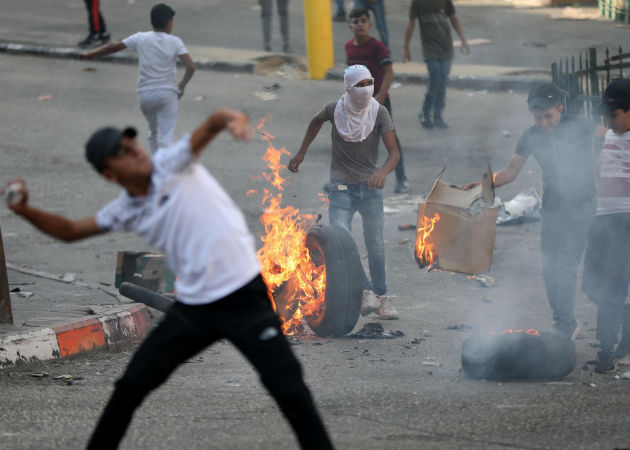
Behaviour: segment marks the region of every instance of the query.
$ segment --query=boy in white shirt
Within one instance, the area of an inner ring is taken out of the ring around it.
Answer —
[[[192,77],[196,67],[181,39],[172,35],[174,10],[165,4],[157,4],[151,10],[151,20],[153,31],[135,33],[119,42],[110,43],[78,56],[81,60],[115,53],[128,48],[138,53],[139,71],[137,89],[140,108],[149,124],[149,149],[154,153],[160,148],[170,146],[177,121],[178,101],[183,95],[186,86]],[[176,83],[176,61],[178,57],[184,65],[186,70],[180,83]]]
[[[597,337],[600,349],[597,354],[596,372],[609,373],[616,369],[616,359],[625,356],[628,352],[630,341],[628,333],[630,311],[624,303],[628,294],[630,231],[630,79],[618,79],[609,84],[602,97],[602,111],[610,128],[606,133],[599,160],[599,176],[596,215],[589,229],[587,246],[584,262],[582,290],[598,305],[597,322]],[[622,330],[621,343],[618,338],[620,326]]]
[[[86,145],[86,158],[104,178],[125,188],[120,195],[92,217],[74,220],[30,206],[24,181],[19,179],[8,181],[20,183],[23,200],[8,207],[42,231],[59,239],[70,242],[111,231],[135,231],[152,246],[163,251],[170,267],[178,276],[176,283],[177,301],[137,350],[123,375],[119,380],[90,440],[87,449],[116,449],[123,437],[135,411],[150,392],[162,384],[185,361],[220,339],[227,339],[237,347],[257,370],[262,381],[292,426],[302,449],[329,449],[333,447],[303,379],[301,368],[280,328],[280,321],[274,312],[260,270],[253,237],[249,231],[243,214],[213,176],[197,160],[203,150],[222,130],[226,129],[238,140],[248,140],[251,133],[248,117],[239,111],[221,109],[216,111],[190,135],[185,136],[171,146],[160,150],[152,159],[137,142],[135,129],[103,128],[94,133]]]

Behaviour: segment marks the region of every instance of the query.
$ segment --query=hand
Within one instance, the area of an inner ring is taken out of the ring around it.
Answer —
[[[377,172],[371,175],[368,181],[368,187],[370,188],[374,188],[383,189],[385,185],[386,178],[386,174],[382,173],[381,171],[377,171]]]
[[[461,186],[461,189],[468,190],[469,190],[481,184],[479,183],[481,182],[472,182],[465,185]]]
[[[240,111],[228,109],[223,109],[222,112],[224,115],[226,123],[226,128],[232,135],[237,140],[249,141],[251,139],[252,131],[249,125],[249,118],[247,115]]]
[[[299,168],[299,167],[303,161],[304,157],[301,153],[298,152],[295,157],[291,159],[287,167],[292,172],[297,173]]]
[[[403,50],[403,62],[407,63],[410,62],[410,52],[408,47],[404,47]]]
[[[13,211],[18,214],[20,214],[26,209],[28,201],[28,191],[26,188],[25,181],[19,178],[15,178],[8,181],[5,186],[1,191],[0,189],[0,195],[4,195],[6,190],[9,186],[17,184],[19,186],[18,193],[22,197],[20,201],[16,203],[8,203],[7,201],[7,206]]]
[[[85,60],[90,60],[92,59],[92,55],[91,57],[90,52],[85,52],[87,53],[82,53],[77,56],[80,61]]]
[[[178,84],[178,100],[181,99],[184,94],[185,87],[180,84],[179,86]]]
[[[470,49],[469,45],[467,41],[463,41],[461,44],[461,46],[460,51],[465,54],[467,55],[470,54]]]

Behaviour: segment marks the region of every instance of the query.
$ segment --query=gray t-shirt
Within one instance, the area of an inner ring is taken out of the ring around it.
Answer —
[[[319,119],[331,121],[332,127],[331,131],[332,145],[332,155],[330,173],[330,179],[336,181],[344,181],[350,183],[358,183],[367,182],[372,174],[377,171],[379,138],[383,133],[394,130],[393,122],[386,108],[380,104],[374,129],[363,142],[349,142],[344,140],[338,132],[334,122],[334,113],[337,101],[333,101],[325,105],[318,115]]]

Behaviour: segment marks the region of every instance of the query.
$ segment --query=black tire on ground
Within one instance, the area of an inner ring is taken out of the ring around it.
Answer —
[[[316,226],[311,229],[306,238],[306,246],[309,250],[313,262],[317,265],[326,264],[326,282],[325,305],[317,317],[305,317],[306,322],[317,335],[339,337],[351,331],[357,323],[361,308],[363,285],[363,277],[360,257],[355,243],[350,233],[343,228],[336,226]]]
[[[575,344],[569,337],[559,333],[549,332],[541,332],[537,335],[521,333],[487,334],[481,334],[473,335],[464,342],[462,348],[462,368],[468,376],[475,379],[502,380],[528,379],[535,380],[555,380],[563,378],[574,370],[576,362],[576,353]]]

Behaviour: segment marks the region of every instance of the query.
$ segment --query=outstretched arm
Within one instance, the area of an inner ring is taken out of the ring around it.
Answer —
[[[368,181],[368,187],[381,189],[384,188],[387,175],[396,168],[400,158],[399,150],[396,141],[394,129],[382,134],[382,139],[389,154],[382,167],[378,171],[371,175],[370,179]]]
[[[20,192],[23,196],[22,200],[17,203],[8,205],[11,210],[23,217],[39,230],[51,236],[66,242],[70,242],[96,235],[101,234],[107,231],[98,227],[95,217],[90,217],[78,220],[74,220],[33,207],[28,204],[28,192],[26,188],[24,180],[18,179],[12,179],[7,185],[15,183],[19,183],[21,186]]]
[[[310,122],[304,137],[300,148],[296,155],[289,161],[288,169],[293,172],[298,172],[298,169],[304,158],[308,148],[319,132],[322,126],[325,121],[318,116],[315,116]]]
[[[179,91],[178,98],[181,98],[184,94],[185,87],[192,77],[196,69],[196,66],[190,55],[188,53],[180,55],[179,54],[179,58],[185,67],[185,72],[183,77],[178,86]]]
[[[249,141],[251,134],[251,129],[249,125],[249,119],[247,115],[240,111],[226,108],[221,108],[212,113],[193,133],[190,140],[191,149],[194,156],[198,157],[201,152],[216,136],[220,132],[225,129],[229,131],[235,139],[240,140]]]
[[[415,19],[410,19],[407,26],[405,33],[403,51],[403,62],[410,62],[410,55],[409,44],[414,31],[415,25]]]
[[[453,27],[456,31],[460,38],[461,44],[461,52],[465,54],[469,54],[470,50],[469,45],[466,39],[460,22],[455,14],[454,14],[449,17],[451,23]]]
[[[78,55],[78,60],[91,59],[94,57],[109,55],[123,50],[128,47],[121,41],[119,42],[109,43],[95,49]]]
[[[525,163],[526,159],[518,154],[514,154],[508,165],[503,169],[493,174],[493,179],[494,187],[497,188],[503,185],[511,183],[517,177]],[[479,182],[472,182],[461,187],[464,189],[470,189],[480,184]]]

